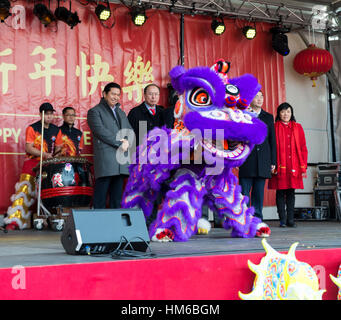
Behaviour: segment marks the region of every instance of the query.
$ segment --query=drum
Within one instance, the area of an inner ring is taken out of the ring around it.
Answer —
[[[93,182],[94,180],[91,171],[92,164],[85,158],[79,157],[60,157],[42,161],[42,173],[41,196],[41,200],[46,208],[65,207],[88,207],[91,202],[93,194]],[[39,177],[39,164],[34,169],[38,180]]]

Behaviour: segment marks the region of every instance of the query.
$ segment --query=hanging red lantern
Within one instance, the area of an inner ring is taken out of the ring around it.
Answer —
[[[313,87],[317,86],[316,85],[315,80],[320,76],[324,74],[330,70],[333,64],[333,57],[327,50],[320,48],[316,47],[314,44],[310,44],[307,48],[301,51],[295,56],[293,65],[295,70],[299,73],[311,78],[310,79],[313,81]]]

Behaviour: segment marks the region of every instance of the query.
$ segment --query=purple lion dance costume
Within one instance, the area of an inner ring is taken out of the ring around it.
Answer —
[[[236,177],[232,172],[232,168],[241,166],[255,145],[263,142],[267,134],[266,125],[251,114],[245,110],[261,87],[255,77],[249,74],[229,79],[227,75],[230,68],[230,62],[219,59],[212,68],[204,67],[193,68],[186,71],[181,65],[170,70],[171,84],[180,96],[174,111],[175,122],[174,129],[156,128],[149,132],[144,141],[137,149],[133,163],[129,168],[130,174],[122,202],[123,208],[141,208],[147,218],[151,215],[154,203],[160,193],[164,196],[156,217],[149,227],[150,238],[154,241],[186,241],[195,233],[208,233],[210,227],[209,222],[201,218],[202,208],[204,204],[224,219],[223,225],[225,229],[232,229],[231,237],[250,238],[256,236],[268,236],[271,230],[254,215],[254,208],[247,206],[249,199],[241,194],[241,188]]]

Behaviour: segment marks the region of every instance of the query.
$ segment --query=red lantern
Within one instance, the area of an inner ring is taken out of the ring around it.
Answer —
[[[306,76],[310,77],[313,82],[313,87],[316,87],[315,81],[317,77],[324,74],[330,70],[333,64],[333,57],[327,50],[316,47],[314,44],[310,44],[307,49],[302,50],[295,56],[294,61],[294,68],[297,72]]]

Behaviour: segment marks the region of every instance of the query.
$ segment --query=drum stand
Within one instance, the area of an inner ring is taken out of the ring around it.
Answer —
[[[39,230],[43,230],[45,226],[46,227],[50,226],[52,230],[57,231],[62,231],[64,227],[64,218],[63,220],[62,215],[63,214],[59,213],[63,211],[58,208],[57,210],[57,214],[53,214],[45,207],[40,198],[41,191],[40,186],[41,180],[39,175],[39,179],[35,179],[38,186],[38,201],[39,205],[37,209],[37,214],[36,218],[33,219],[33,225],[34,229]]]
[[[0,231],[3,231],[4,233],[8,233],[8,229],[7,231],[6,228],[4,226],[0,226]]]
[[[51,213],[43,204],[41,200],[41,195],[42,173],[43,146],[44,136],[44,128],[45,114],[42,110],[42,115],[41,140],[40,154],[39,175],[39,179],[35,179],[38,184],[37,201],[38,202],[37,207],[37,218],[33,220],[33,225],[36,230],[42,230],[50,221],[51,228],[56,231],[60,231],[63,230],[64,224],[64,219],[52,219],[53,215]]]
[[[40,207],[40,214],[36,216],[38,217],[33,221],[34,228],[37,230],[41,230],[46,226],[50,225],[53,231],[62,231],[64,227],[64,219],[62,218],[62,214],[59,212],[61,212],[59,208],[57,209],[57,213],[56,215],[52,214],[41,202]]]

